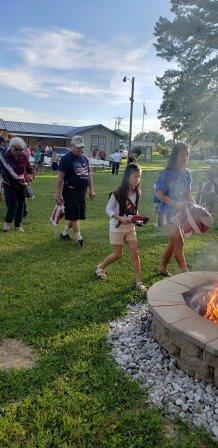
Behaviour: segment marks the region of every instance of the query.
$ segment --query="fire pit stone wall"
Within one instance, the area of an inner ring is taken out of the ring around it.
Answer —
[[[168,352],[171,355],[176,358],[178,367],[194,378],[213,383],[218,387],[218,324],[210,321],[199,315],[186,304],[183,294],[194,288],[207,284],[209,282],[218,282],[218,273],[204,271],[179,274],[168,279],[155,283],[149,290],[147,294],[149,306],[153,315],[152,331],[155,338]]]

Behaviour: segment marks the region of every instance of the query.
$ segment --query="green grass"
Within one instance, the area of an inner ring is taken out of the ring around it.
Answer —
[[[0,338],[15,337],[34,344],[40,356],[36,369],[24,371],[0,372],[0,448],[30,447],[35,448],[64,448],[68,447],[83,448],[157,448],[215,448],[216,444],[205,431],[188,426],[178,421],[171,422],[156,409],[149,407],[146,402],[146,394],[140,390],[138,384],[119,371],[109,354],[109,348],[106,341],[109,321],[125,314],[126,304],[139,302],[140,297],[133,287],[134,283],[132,267],[127,253],[121,261],[108,268],[109,280],[104,283],[97,282],[93,274],[96,263],[110,251],[108,240],[108,221],[104,211],[108,193],[121,181],[121,175],[112,177],[110,173],[94,173],[97,194],[96,201],[88,202],[87,219],[81,227],[86,244],[85,250],[79,250],[73,242],[63,242],[55,235],[48,222],[49,213],[52,208],[55,177],[48,172],[37,178],[34,183],[35,200],[28,200],[30,213],[25,223],[25,234],[20,234],[13,232],[1,235],[0,260],[1,264],[0,277]],[[150,286],[159,279],[155,272],[160,255],[167,240],[162,231],[155,232],[151,222],[143,229],[139,229],[138,236],[144,281]],[[186,244],[186,253],[190,268],[196,269],[205,267],[215,269],[216,260],[208,252],[210,247],[215,248],[218,243],[217,231],[213,230],[208,235],[191,237]],[[151,188],[160,165],[154,163],[144,165],[141,210],[152,216]],[[195,189],[202,172],[199,165],[193,173]],[[173,261],[170,269],[175,273],[179,272]],[[4,218],[4,207],[0,207],[0,218]]]

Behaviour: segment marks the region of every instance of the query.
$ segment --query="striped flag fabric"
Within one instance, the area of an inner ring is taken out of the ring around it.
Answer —
[[[65,213],[64,205],[62,204],[56,204],[54,208],[50,217],[50,222],[55,226],[57,226],[61,218],[62,219],[64,216],[64,211]]]

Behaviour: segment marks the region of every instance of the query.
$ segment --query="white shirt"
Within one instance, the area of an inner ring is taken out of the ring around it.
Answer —
[[[130,223],[131,224],[123,224],[121,223],[119,227],[117,227],[118,221],[117,219],[111,217],[114,215],[119,215],[120,207],[119,203],[118,202],[113,193],[111,196],[106,207],[106,212],[110,219],[109,229],[112,231],[124,232],[128,232],[134,229],[134,224]],[[134,192],[128,196],[132,203],[136,205],[136,193]],[[124,215],[125,218],[128,215]]]
[[[115,152],[117,153],[112,154],[112,160],[117,163],[119,163],[121,159],[121,154],[119,152]]]

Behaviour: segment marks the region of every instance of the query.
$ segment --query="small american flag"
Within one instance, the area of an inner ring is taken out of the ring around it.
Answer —
[[[147,113],[146,108],[144,102],[143,105],[143,114],[146,115],[147,115]]]
[[[55,226],[57,226],[61,218],[62,219],[64,217],[64,213],[65,209],[64,210],[64,205],[59,203],[60,204],[56,204],[54,208],[50,217],[50,222]]]

